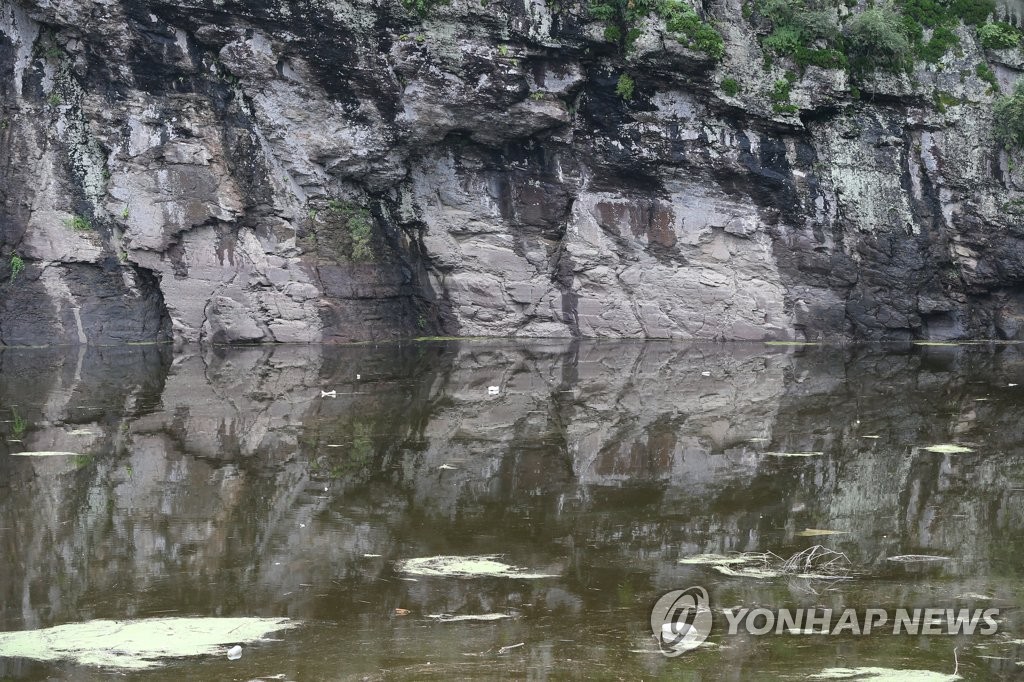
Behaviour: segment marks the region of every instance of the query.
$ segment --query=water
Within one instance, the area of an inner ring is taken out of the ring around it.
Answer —
[[[103,618],[284,616],[301,622],[272,641],[246,645],[239,661],[222,654],[167,661],[146,672],[107,670],[73,663],[0,658],[3,679],[288,680],[522,678],[739,680],[802,679],[831,667],[877,667],[952,673],[957,661],[965,679],[1017,679],[1022,673],[1024,558],[1024,355],[1014,346],[862,348],[551,342],[522,344],[466,341],[359,347],[272,347],[173,351],[165,346],[0,352],[0,631],[25,630]],[[651,636],[648,612],[661,593],[696,585],[707,588],[714,607],[999,607],[1001,632],[991,636],[729,636],[718,611],[710,644],[670,660]],[[707,566],[678,564],[680,558],[704,552],[772,552],[784,557],[818,543],[846,553],[856,576],[846,582],[727,577]],[[540,579],[415,577],[398,572],[395,562],[417,556],[499,554],[504,562],[557,577]],[[437,623],[428,615],[510,614],[493,623]],[[945,561],[904,565],[884,560],[896,554],[939,554]],[[921,447],[950,442],[972,448],[969,454],[932,454]],[[70,451],[80,456],[16,457],[24,450]],[[839,530],[843,534],[807,538],[796,534],[806,528]],[[821,452],[806,458],[778,457],[767,452]]]

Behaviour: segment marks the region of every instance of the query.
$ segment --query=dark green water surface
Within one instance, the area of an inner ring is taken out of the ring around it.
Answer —
[[[1024,353],[1015,346],[861,348],[565,342],[514,343],[465,341],[350,347],[8,349],[0,353],[0,631],[28,630],[104,618],[284,616],[300,624],[246,648],[238,661],[221,654],[169,660],[147,671],[103,669],[73,662],[0,658],[0,680],[146,680],[559,679],[801,680],[836,667],[954,672],[969,680],[1021,679],[1024,668]],[[857,636],[726,635],[722,607],[999,608],[999,633],[989,636]],[[729,577],[708,566],[680,564],[678,559],[699,553],[770,552],[786,557],[817,543],[847,554],[854,576],[844,581]],[[717,615],[710,644],[672,659],[661,655],[648,623],[651,606],[663,592],[705,586]],[[484,554],[553,578],[536,579],[408,576],[395,563],[416,557]],[[428,615],[509,614],[499,623],[445,623]],[[938,555],[942,561],[903,565],[885,558],[903,554]],[[972,450],[942,455],[922,448],[952,442]],[[78,456],[18,457],[22,451],[69,451]],[[801,537],[807,528],[843,531],[831,536]]]

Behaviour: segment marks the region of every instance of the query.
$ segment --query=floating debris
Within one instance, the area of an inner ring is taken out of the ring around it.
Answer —
[[[528,579],[552,578],[559,576],[550,574],[528,573],[525,569],[509,565],[495,560],[501,555],[478,555],[476,556],[442,556],[414,558],[398,562],[395,567],[401,572],[420,576],[473,578],[480,577],[498,577]]]
[[[235,643],[258,641],[271,632],[297,627],[298,623],[285,618],[202,618],[172,617],[124,621],[100,620],[62,625],[45,629],[0,633],[0,657],[23,658],[41,661],[71,660],[81,665],[130,669],[148,669],[160,666],[164,659],[223,654],[225,646]]]
[[[365,558],[379,558],[383,556],[380,554],[367,553],[363,554],[364,559]]]
[[[900,563],[913,563],[922,562],[945,561],[951,560],[950,558],[941,556],[931,555],[918,555],[899,555],[888,557],[885,560]]]
[[[860,437],[870,439],[879,439],[882,437],[878,435],[865,435]]]
[[[237,645],[227,650],[227,656],[228,660],[239,660],[242,655],[242,646]]]
[[[701,372],[701,374],[702,377],[709,377],[711,376],[711,372],[709,371],[705,371]]]
[[[412,612],[408,609],[402,608],[395,608],[393,613],[397,616],[407,616]]]
[[[73,457],[84,456],[80,453],[57,451],[25,451],[23,452],[18,452],[8,453],[12,456],[53,457]]]
[[[877,682],[949,682],[964,679],[958,675],[922,670],[904,670],[876,667],[862,667],[858,668],[828,668],[816,674],[809,675],[807,679],[822,680],[851,680]]]
[[[816,529],[808,528],[795,534],[797,537],[805,537],[828,536],[849,533],[845,531],[826,529]]]
[[[499,386],[488,386],[488,394],[491,395],[498,395],[500,391],[500,390]]]
[[[458,468],[456,467],[446,463],[439,466],[438,467],[439,470],[455,470]]]
[[[69,431],[67,435],[76,436],[96,435],[96,432],[88,429],[76,429],[76,430]]]
[[[777,457],[808,457],[821,456],[825,453],[818,451],[812,451],[808,452],[765,452],[761,454]]]
[[[849,558],[844,554],[816,544],[785,559],[771,552],[760,553],[750,552],[728,557],[726,562],[705,562],[720,573],[726,576],[759,579],[770,579],[782,577],[791,577],[818,580],[837,580],[849,577]]]
[[[679,559],[678,563],[683,564],[710,565],[719,565],[740,564],[749,563],[751,559],[738,554],[729,556],[717,554],[699,554]]]
[[[498,652],[499,655],[518,648],[525,646],[525,642],[521,642],[516,644],[505,646],[500,648]]]
[[[956,454],[973,452],[972,448],[969,448],[954,444],[939,444],[921,448],[929,452],[944,454]]]
[[[337,393],[336,390],[326,391],[321,390],[321,398],[328,397],[337,397]]]
[[[440,614],[431,614],[426,617],[433,619],[439,622],[492,622],[511,618],[509,614],[495,613],[487,613],[485,614],[468,614],[462,615]]]

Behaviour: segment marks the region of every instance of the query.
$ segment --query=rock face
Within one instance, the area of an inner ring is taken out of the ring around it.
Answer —
[[[885,339],[1021,338],[1024,330],[1023,164],[992,142],[992,90],[974,68],[987,61],[1005,92],[1024,67],[1020,50],[982,51],[973,28],[957,27],[961,47],[907,75],[850,79],[846,71],[809,66],[793,81],[788,108],[773,107],[772,88],[788,70],[783,59],[767,66],[752,25],[735,0],[709,0],[696,8],[725,39],[725,58],[718,62],[679,45],[653,17],[639,27],[629,50],[610,42],[583,3],[453,0],[419,16],[395,0],[278,1],[0,0],[0,344],[94,343],[167,339],[232,343],[346,341],[425,335],[670,337],[712,339]],[[615,92],[624,72],[636,83],[629,101]],[[1020,9],[1010,2],[998,10],[1015,21]],[[729,77],[739,86],[733,95],[720,85]]]

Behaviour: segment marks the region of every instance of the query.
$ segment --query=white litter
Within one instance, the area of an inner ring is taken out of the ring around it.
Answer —
[[[242,646],[237,645],[230,648],[227,652],[227,658],[230,660],[237,660],[241,658],[242,654]]]
[[[328,397],[337,397],[337,395],[336,390],[326,391],[321,390],[321,398]]]
[[[499,386],[488,386],[488,394],[491,395],[498,395],[500,390]]]

